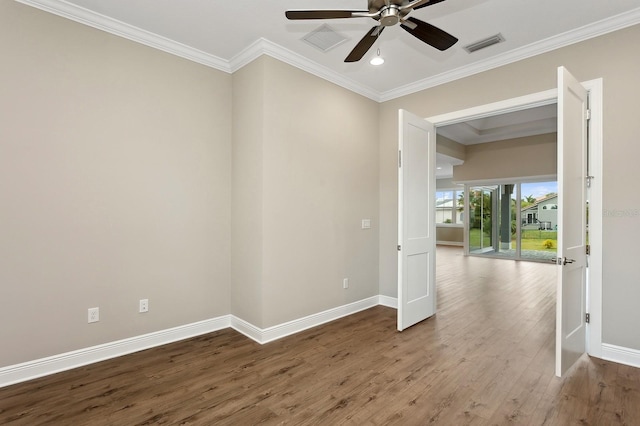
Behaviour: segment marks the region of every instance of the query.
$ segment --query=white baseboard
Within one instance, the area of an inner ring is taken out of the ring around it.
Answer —
[[[230,321],[229,316],[224,316],[147,334],[112,342],[18,364],[0,368],[0,387],[2,387],[94,363],[162,345],[208,333],[230,327]]]
[[[264,329],[259,328],[239,318],[232,316],[231,322],[231,326],[239,332],[259,343],[264,344],[305,330],[355,313],[370,308],[379,304],[379,296],[372,297],[334,308]]]
[[[261,344],[267,343],[369,308],[379,305],[397,309],[397,298],[379,295],[334,308],[285,323],[263,329],[232,315],[228,315],[104,344],[10,366],[0,368],[0,387],[3,387],[124,355],[231,327],[251,339]],[[640,350],[632,349],[609,344],[602,344],[602,359],[640,368]]]
[[[640,350],[632,349],[609,344],[602,343],[602,358],[606,360],[615,362],[635,367],[640,368]]]
[[[464,244],[463,242],[447,241],[436,241],[436,245],[458,246],[462,247]]]
[[[374,296],[369,298],[334,308],[285,323],[264,329],[258,327],[232,315],[228,315],[121,340],[9,366],[0,368],[0,387],[3,387],[109,359],[208,333],[231,327],[246,336],[259,343],[263,344],[334,320],[370,308],[379,304],[387,305],[388,300],[395,300],[384,296]]]
[[[389,297],[390,296],[379,295],[379,305],[380,305],[396,309],[398,308],[398,303],[397,298]]]

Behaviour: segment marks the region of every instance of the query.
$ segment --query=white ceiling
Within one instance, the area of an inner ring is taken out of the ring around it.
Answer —
[[[411,12],[410,16],[429,22],[459,38],[459,42],[447,51],[441,52],[421,42],[396,25],[385,30],[377,43],[359,63],[343,63],[344,59],[355,45],[376,22],[369,18],[302,21],[288,21],[283,13],[289,9],[367,9],[365,0],[163,0],[17,0],[22,2],[202,63],[230,73],[261,54],[266,53],[376,100],[383,101],[628,26],[640,23],[640,0],[449,0]],[[326,22],[349,40],[325,53],[300,39]],[[507,41],[469,55],[462,47],[500,32]],[[385,64],[376,68],[367,63],[378,47],[386,60]]]

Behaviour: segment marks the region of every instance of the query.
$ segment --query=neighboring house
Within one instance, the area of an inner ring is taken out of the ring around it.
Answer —
[[[557,230],[557,219],[558,197],[557,193],[537,200],[536,202],[522,209],[521,214],[522,225],[523,229],[532,229],[553,230]]]
[[[440,224],[447,223],[457,223],[462,224],[462,219],[463,211],[458,209],[457,200],[449,199],[440,199],[436,201],[435,209],[436,219],[436,223]]]

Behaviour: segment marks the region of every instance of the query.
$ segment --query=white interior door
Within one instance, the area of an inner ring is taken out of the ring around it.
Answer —
[[[558,71],[558,183],[559,199],[558,222],[558,268],[556,320],[556,376],[562,376],[586,350],[586,204],[587,172],[587,91],[563,66]]]
[[[425,120],[406,111],[400,109],[399,116],[399,207],[398,221],[399,225],[398,238],[398,314],[397,327],[400,331],[435,314],[436,301],[435,286],[435,134],[434,125]]]

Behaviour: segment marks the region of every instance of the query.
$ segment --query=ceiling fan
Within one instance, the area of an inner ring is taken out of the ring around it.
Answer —
[[[344,62],[358,62],[373,45],[386,26],[392,26],[398,24],[406,31],[420,40],[442,51],[446,50],[458,41],[456,37],[432,25],[418,19],[406,16],[412,11],[444,1],[445,0],[368,0],[368,10],[290,10],[285,13],[286,17],[291,20],[358,18],[368,17],[378,21],[379,25],[375,26],[363,37],[346,58]]]

